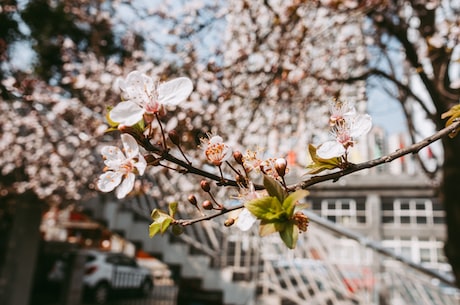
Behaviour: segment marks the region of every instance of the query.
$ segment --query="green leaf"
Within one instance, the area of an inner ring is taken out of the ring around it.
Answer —
[[[110,127],[109,129],[114,130],[116,130],[119,124],[119,123],[112,120],[111,120],[110,116],[110,112],[113,108],[114,107],[110,106],[108,107],[107,108],[107,112],[105,117],[107,122]]]
[[[143,132],[145,129],[145,124],[143,119],[141,120],[137,123],[134,126],[133,124],[133,128],[134,128],[140,131],[141,132]]]
[[[109,128],[106,128],[108,129],[104,131],[107,133],[113,131],[117,131],[119,123],[116,122],[110,119],[110,112],[113,107],[107,107],[107,112],[105,116],[105,118],[109,126]]]
[[[262,220],[259,226],[259,235],[262,237],[267,236],[278,231],[276,229],[275,223],[272,222],[270,223],[263,221]]]
[[[172,218],[168,217],[169,218],[165,218],[161,223],[161,234],[162,234],[166,231],[173,220]]]
[[[279,202],[283,202],[284,200],[287,195],[287,193],[284,189],[280,183],[273,178],[267,175],[264,175],[263,180],[264,187],[265,187],[269,195],[278,198]]]
[[[283,202],[283,208],[286,213],[289,218],[293,215],[296,205],[297,202],[301,199],[307,196],[310,193],[306,190],[301,190],[303,189],[295,191],[295,192],[290,194]]]
[[[162,234],[166,231],[173,220],[173,218],[164,212],[160,210],[156,209],[154,209],[151,214],[151,219],[152,217],[153,222],[149,227],[149,236],[152,237],[158,233],[159,232]]]
[[[169,215],[174,218],[174,214],[175,215],[177,211],[178,204],[177,202],[173,202],[171,203],[170,203],[168,207],[169,207]]]
[[[441,115],[441,117],[442,119],[449,118],[446,123],[445,126],[447,127],[453,123],[455,119],[456,119],[460,118],[460,104],[456,104],[458,105],[455,105],[449,110]],[[453,130],[449,135],[449,137],[453,138],[454,137],[458,134],[459,130]]]
[[[275,197],[266,196],[266,197],[254,199],[246,203],[245,202],[245,207],[255,216],[259,219],[264,220],[268,222],[282,221],[283,219],[287,219],[287,216],[281,205],[280,201]]]
[[[269,235],[276,232],[280,232],[284,230],[289,223],[288,221],[280,222],[270,222],[264,221],[262,220],[259,226],[259,235],[262,237]]]
[[[288,223],[285,228],[285,229],[279,232],[280,236],[282,240],[288,248],[293,249],[294,249],[297,243],[299,232],[297,226],[296,226],[292,223]]]
[[[316,163],[312,163],[307,166],[308,170],[309,168],[308,174],[317,174],[325,170],[330,170],[340,167],[337,165],[324,164]]]
[[[342,162],[341,158],[337,157],[332,158],[328,159],[324,159],[317,156],[316,152],[317,148],[311,144],[309,144],[309,152],[313,162],[306,167],[310,169],[311,170],[307,173],[312,174],[316,174],[321,172],[325,170],[330,170],[335,168],[339,168],[341,166]]]
[[[155,222],[149,225],[149,237],[151,238],[155,236],[160,230],[161,228],[161,224],[159,223],[155,223]]]

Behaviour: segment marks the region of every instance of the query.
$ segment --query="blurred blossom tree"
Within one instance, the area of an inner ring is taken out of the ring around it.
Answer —
[[[197,146],[207,133],[217,133],[235,150],[265,148],[265,157],[285,156],[292,151],[297,153],[297,166],[308,166],[308,143],[319,144],[327,139],[329,101],[336,98],[356,105],[359,113],[365,110],[368,90],[386,90],[385,84],[392,83],[390,93],[401,102],[414,142],[420,139],[411,110],[416,104],[437,129],[445,127],[441,115],[459,102],[460,94],[459,6],[453,1],[327,0],[321,1],[281,0],[255,1],[235,0],[228,3],[208,0],[198,1],[56,1],[46,0],[24,1],[6,0],[0,6],[0,99],[0,196],[3,202],[13,202],[23,194],[28,194],[43,204],[67,204],[93,196],[102,161],[99,153],[101,144],[117,139],[106,131],[106,108],[118,104],[120,91],[116,81],[136,69],[162,82],[182,75],[192,79],[194,89],[187,101],[162,116],[164,132],[152,134],[151,142],[166,145],[165,134],[173,130],[178,138],[170,137],[170,141],[180,143],[197,174],[219,181],[219,170],[208,164]],[[458,283],[460,279],[460,239],[456,238],[460,223],[460,207],[456,190],[460,176],[460,139],[443,137],[443,156],[439,156],[443,181],[440,192],[446,211],[448,233],[446,252]],[[148,180],[134,185],[135,192],[148,192],[160,202],[187,201],[191,192],[199,188],[201,178],[173,173],[164,166],[152,166],[147,171]],[[179,162],[168,153],[158,151],[157,160],[147,160],[148,164],[179,165],[190,171],[189,162]],[[178,191],[171,193],[158,183],[163,175],[176,184]],[[400,53],[401,62],[392,62],[390,51]],[[282,202],[287,197],[273,190],[271,194]],[[293,188],[305,188],[315,181],[307,180]],[[32,58],[30,65],[21,63],[22,58]],[[420,161],[427,174],[434,178],[435,172],[427,170]],[[295,211],[288,209],[283,212],[292,216]],[[163,220],[169,215],[157,214]],[[304,220],[296,216],[299,224]]]

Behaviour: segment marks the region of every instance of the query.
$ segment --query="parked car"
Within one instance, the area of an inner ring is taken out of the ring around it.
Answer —
[[[122,253],[100,251],[98,250],[82,250],[82,253],[85,257],[86,261],[84,265],[83,286],[84,296],[97,304],[105,304],[111,295],[120,292],[134,292],[144,296],[150,294],[154,286],[153,276],[151,270],[139,265],[135,258],[126,255]],[[65,264],[58,260],[49,274],[48,279],[56,281],[65,274],[61,269],[65,269]]]

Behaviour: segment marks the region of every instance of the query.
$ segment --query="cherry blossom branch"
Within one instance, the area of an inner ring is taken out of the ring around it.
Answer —
[[[318,183],[330,180],[337,181],[342,177],[361,170],[374,167],[383,164],[388,163],[403,156],[413,153],[413,154],[418,153],[421,149],[450,134],[460,127],[460,120],[456,120],[450,125],[444,128],[432,135],[416,143],[405,148],[399,149],[385,156],[365,162],[357,164],[350,164],[350,166],[343,170],[325,175],[318,176],[314,176],[309,179],[289,187],[290,190],[301,189],[305,189]]]
[[[237,187],[238,183],[232,179],[223,178],[223,176],[213,174],[213,173],[203,170],[192,165],[192,164],[177,158],[169,153],[166,149],[166,151],[160,147],[151,143],[148,139],[136,133],[131,132],[130,133],[128,129],[127,132],[133,136],[139,144],[143,147],[148,151],[154,153],[159,154],[163,160],[166,160],[183,168],[181,172],[185,174],[190,173],[216,181],[217,185],[222,186],[232,186]],[[259,185],[255,185],[255,189],[263,189],[263,186]]]
[[[396,151],[385,156],[365,162],[357,164],[351,164],[345,169],[333,173],[312,177],[299,183],[289,186],[287,190],[292,191],[299,189],[306,189],[309,187],[322,182],[331,180],[334,182],[338,181],[340,178],[361,170],[374,167],[383,164],[388,163],[405,155],[418,153],[423,148],[433,143],[450,134],[460,127],[460,120],[455,120],[451,125],[424,139],[423,140],[405,148],[396,150]],[[191,219],[181,219],[175,220],[175,223],[182,226],[187,226],[195,223],[212,219],[223,215],[227,213],[244,207],[243,203],[230,207],[223,207],[223,209],[211,214],[202,217]]]
[[[203,221],[211,220],[212,219],[223,215],[232,211],[240,209],[244,207],[244,206],[245,205],[241,204],[240,205],[236,205],[231,207],[224,207],[211,214],[196,218],[190,219],[178,219],[174,220],[174,223],[182,226],[186,226]]]
[[[233,157],[235,162],[245,166],[242,154],[234,151],[219,135],[208,134],[208,138],[201,139],[202,148],[208,162],[219,168],[219,175],[192,165],[180,148],[183,159],[179,159],[172,155],[166,141],[166,135],[159,118],[159,112],[162,106],[179,104],[189,96],[193,89],[191,80],[183,77],[166,82],[152,88],[149,84],[153,83],[152,79],[137,71],[132,71],[119,87],[125,91],[125,97],[129,99],[110,110],[109,116],[112,121],[119,123],[118,128],[122,133],[123,151],[113,146],[103,146],[102,152],[106,169],[98,181],[98,188],[106,193],[115,189],[116,197],[122,199],[133,189],[135,175],[143,175],[147,166],[164,166],[183,174],[191,173],[215,181],[218,186],[227,186],[240,187],[244,185],[252,186],[244,191],[253,192],[257,189],[266,189],[269,194],[268,199],[274,196],[278,203],[286,200],[289,208],[285,210],[283,215],[293,216],[294,207],[292,203],[297,201],[290,195],[304,197],[308,187],[327,180],[337,181],[341,177],[354,172],[386,163],[410,153],[416,153],[421,149],[446,135],[456,134],[460,123],[454,120],[459,117],[454,109],[442,116],[451,116],[448,122],[450,126],[415,144],[380,158],[358,164],[349,163],[347,159],[348,150],[353,144],[355,139],[365,134],[371,129],[372,121],[368,114],[358,114],[351,103],[335,100],[331,101],[329,122],[334,139],[327,141],[316,147],[309,145],[309,151],[313,161],[309,168],[313,174],[328,170],[336,170],[326,175],[315,176],[291,186],[287,185],[284,179],[287,163],[283,158],[269,158],[263,161],[257,158],[257,152],[248,153],[247,162],[255,162],[251,166],[264,174],[263,186],[256,186],[250,181],[242,182],[240,173],[227,161]],[[207,199],[201,206],[207,210],[218,210],[213,214],[193,220],[177,220],[173,218],[178,203],[169,206],[169,214],[155,209],[152,215],[154,222],[149,230],[151,235],[165,230],[164,221],[174,221],[176,225],[186,225],[216,217],[244,206],[234,206],[230,209],[217,202],[210,192],[209,182],[202,180],[201,185],[202,189],[209,194],[218,207],[214,208],[212,202]],[[159,123],[162,140],[156,143],[152,142],[152,135],[144,136],[144,124],[138,123],[155,116]],[[222,169],[223,162],[238,174],[235,180],[225,178]],[[180,137],[173,131],[167,133],[174,145],[180,145]],[[294,246],[293,236],[281,236],[289,248]],[[294,221],[300,230],[306,225],[305,219],[297,217]],[[252,206],[257,218],[266,217],[266,213],[259,213],[261,208]],[[175,164],[176,168],[159,163],[163,160]],[[256,203],[264,206],[273,203],[263,200]],[[148,153],[144,153],[139,149],[140,144]],[[191,201],[196,207],[196,200]],[[249,197],[258,196],[252,193]],[[125,111],[128,107],[132,111]]]

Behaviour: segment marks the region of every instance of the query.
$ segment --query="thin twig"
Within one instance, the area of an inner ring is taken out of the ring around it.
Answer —
[[[421,141],[403,149],[399,149],[394,152],[382,157],[358,164],[353,164],[345,169],[333,173],[312,177],[299,183],[289,186],[287,190],[292,191],[298,189],[306,189],[311,186],[329,180],[337,181],[342,177],[361,170],[374,167],[386,163],[390,162],[405,155],[413,153],[418,153],[421,149],[446,136],[447,136],[460,127],[460,120],[456,120],[449,126],[426,138]],[[184,226],[218,217],[232,211],[243,208],[245,204],[241,204],[230,207],[225,207],[217,212],[199,218],[183,220],[185,219],[176,220],[176,223]],[[229,185],[228,180],[226,185]]]
[[[460,120],[456,120],[451,125],[424,139],[416,143],[405,148],[399,149],[385,156],[365,162],[357,164],[354,164],[341,171],[319,176],[314,176],[307,180],[301,182],[295,185],[290,186],[290,190],[301,189],[305,189],[310,186],[317,184],[324,181],[333,180],[334,182],[338,180],[342,177],[361,170],[374,167],[386,163],[390,162],[405,155],[413,153],[418,153],[421,149],[446,136],[447,136],[460,127]]]

